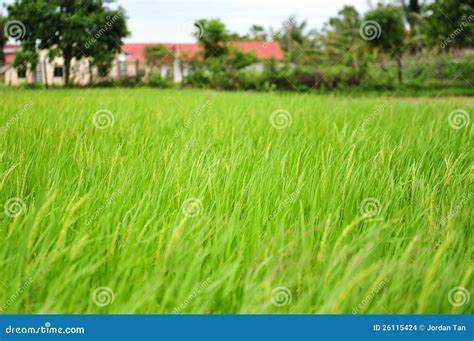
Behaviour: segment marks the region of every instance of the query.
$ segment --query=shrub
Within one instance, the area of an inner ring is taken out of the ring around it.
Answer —
[[[163,88],[168,88],[173,86],[173,81],[167,78],[163,78],[160,74],[153,74],[149,77],[148,84],[148,85],[152,87]]]

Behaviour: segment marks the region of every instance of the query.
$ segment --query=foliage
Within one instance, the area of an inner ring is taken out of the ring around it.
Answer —
[[[405,21],[409,26],[409,30],[407,33],[407,43],[409,46],[411,54],[415,54],[421,52],[423,44],[425,43],[424,30],[424,21],[422,15],[423,9],[423,5],[419,2],[422,0],[401,0],[402,7]]]
[[[277,34],[280,43],[284,51],[288,53],[290,61],[296,56],[301,53],[299,50],[304,43],[306,38],[305,30],[307,26],[307,22],[303,21],[300,23],[298,23],[293,15],[284,21],[280,30]]]
[[[13,63],[13,67],[22,72],[26,72],[28,69],[33,72],[35,69],[39,61],[39,57],[36,51],[26,50],[21,50],[16,53],[15,58]]]
[[[322,73],[331,78],[325,83],[331,83],[335,85],[341,82],[352,85],[358,85],[364,77],[368,61],[368,55],[365,41],[361,37],[359,32],[361,24],[359,13],[351,6],[345,6],[339,13],[338,17],[331,18],[325,30],[325,34],[321,38],[324,50],[322,61]]]
[[[3,53],[4,47],[8,39],[5,34],[5,30],[6,18],[1,15],[1,12],[0,14],[0,67],[2,66],[5,61],[4,52]]]
[[[461,86],[471,83],[470,66],[462,59],[463,48],[472,48],[474,44],[474,14],[472,0],[437,0],[427,3],[421,0],[393,0],[381,3],[374,9],[365,14],[358,13],[353,6],[345,6],[334,17],[330,18],[321,31],[311,29],[306,21],[290,16],[276,29],[254,25],[244,34],[230,32],[223,22],[218,19],[203,19],[196,21],[194,35],[202,48],[201,53],[180,54],[177,63],[181,70],[185,70],[185,64],[190,64],[190,74],[184,81],[184,85],[232,90],[244,89],[267,90],[272,89],[305,91],[310,89],[329,90],[342,90],[348,87],[374,88],[380,87],[393,89],[404,80],[410,85],[452,83]],[[99,0],[37,2],[16,0],[9,8],[11,18],[22,21],[27,29],[22,42],[24,52],[17,63],[22,67],[34,67],[35,60],[29,62],[27,55],[34,59],[39,48],[50,47],[50,58],[57,56],[89,59],[91,70],[94,66],[102,76],[107,75],[120,47],[121,39],[127,34],[123,9],[113,11]],[[232,41],[252,41],[257,42],[278,41],[285,53],[283,61],[259,60],[252,54],[245,53],[233,47]],[[166,77],[173,78],[175,53],[164,46],[146,48],[146,61],[153,75],[164,65],[168,65]],[[360,32],[366,22],[371,22],[380,27],[380,34],[374,39],[365,39]],[[167,86],[156,74],[151,82],[155,86]],[[65,58],[67,82],[69,77],[70,58]],[[460,77],[459,65],[463,65],[467,73]],[[263,65],[263,72],[255,71]],[[415,59],[419,61],[417,65],[412,64]]]
[[[87,53],[92,66],[96,66],[98,71],[99,76],[103,77],[109,73],[113,62],[117,55],[122,52],[121,47],[123,40],[129,33],[126,24],[126,19],[124,10],[119,7],[118,10],[112,10],[106,7],[105,7],[93,14],[93,23],[89,30],[90,33],[93,37],[98,36],[99,38],[90,40],[85,44],[86,49],[91,50]],[[106,2],[110,4],[111,0]]]
[[[394,56],[397,62],[398,68],[398,79],[401,84],[402,80],[402,54],[406,47],[405,44],[405,29],[402,16],[400,9],[390,5],[385,5],[379,4],[377,8],[367,13],[365,17],[366,21],[376,22],[380,30],[377,36],[373,39],[368,40],[368,43],[374,47],[379,49],[383,53]]]
[[[147,64],[154,67],[157,67],[161,65],[171,65],[173,62],[175,57],[173,51],[172,51],[164,45],[159,45],[155,46],[145,47],[145,56]]]
[[[154,73],[149,76],[148,83],[148,85],[152,87],[163,88],[173,87],[173,82],[168,77],[164,78],[159,74],[158,73]]]
[[[102,63],[109,61],[103,54],[114,55],[119,52],[122,40],[128,33],[123,9],[113,10],[105,6],[102,1],[90,0],[70,0],[38,1],[16,0],[8,8],[9,18],[21,21],[26,28],[24,36],[20,39],[24,50],[33,52],[39,49],[48,49],[50,58],[60,56],[64,58],[65,78],[65,83],[69,85],[71,63],[72,59],[95,58]]]
[[[200,55],[191,62],[191,74],[186,81],[186,83],[195,86],[204,87],[208,86],[228,90],[241,88],[242,83],[239,79],[239,72],[258,61],[254,53],[246,53],[239,49],[228,44],[229,35],[225,25],[218,20],[201,20],[196,23],[196,28],[205,28],[198,37],[203,50],[201,59]]]
[[[265,31],[264,27],[263,27],[259,25],[252,25],[252,27],[250,29],[250,34],[249,39],[255,41],[267,41],[268,37],[267,33]]]
[[[173,63],[175,59],[175,55],[173,51],[163,45],[158,45],[156,46],[146,47],[145,52],[146,63],[150,67],[152,72],[161,72],[161,66],[167,66],[167,77],[173,79]],[[157,83],[154,85],[161,83],[161,80],[156,79],[153,83]],[[154,75],[155,79],[158,75]]]
[[[474,47],[474,4],[472,0],[435,0],[432,4],[428,6],[426,18],[426,35],[431,45],[446,47],[448,50],[453,48]]]
[[[403,45],[405,37],[405,29],[400,9],[390,5],[387,6],[379,4],[377,8],[368,12],[365,17],[365,20],[370,21],[368,20],[374,21],[380,25],[380,35],[371,40],[368,40],[370,44],[389,54],[394,54],[403,50]]]
[[[195,25],[197,30],[194,34],[198,41],[203,47],[204,53],[204,58],[219,58],[227,53],[227,48],[225,42],[229,41],[229,33],[224,24],[220,20],[216,19],[211,19],[209,20],[203,19],[197,21]]]
[[[443,87],[457,86],[462,87],[469,87],[474,81],[474,66],[472,62],[472,58],[468,55],[458,58],[454,58],[449,52],[442,55],[429,55],[425,54],[414,56],[406,56],[404,62],[404,84],[408,86],[416,84],[420,87],[432,88],[437,83],[440,89]],[[396,81],[396,63],[386,62],[383,69],[378,64],[371,64],[369,68],[368,73],[375,79],[364,82],[369,85],[372,83],[379,84],[386,88],[392,86]]]
[[[95,55],[95,56],[91,61],[91,66],[93,65],[97,67],[97,72],[99,77],[106,77],[109,73],[114,60],[115,60],[116,56],[112,54],[106,53],[102,53]]]

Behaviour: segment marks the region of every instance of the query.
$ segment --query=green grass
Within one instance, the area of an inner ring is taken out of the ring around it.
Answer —
[[[467,98],[352,98],[311,94],[233,93],[141,89],[59,90],[4,90],[0,95],[0,204],[0,308],[5,313],[415,313],[473,313],[473,297],[465,304],[456,307],[447,300],[453,287],[465,287],[453,297],[455,304],[473,293],[473,258],[472,205],[473,201],[472,124],[454,130],[448,123],[449,112],[461,108],[472,115],[474,100]],[[276,130],[270,123],[270,114],[279,108],[289,111],[292,125]],[[114,124],[106,129],[95,128],[92,118],[100,108],[113,112]],[[10,198],[18,198],[19,215],[15,209]],[[99,287],[109,288],[97,296]]]

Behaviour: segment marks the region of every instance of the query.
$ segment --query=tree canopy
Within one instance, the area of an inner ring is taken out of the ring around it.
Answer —
[[[379,4],[376,9],[368,12],[365,17],[365,25],[374,25],[372,28],[376,34],[373,38],[367,39],[368,43],[382,52],[386,54],[394,56],[397,62],[398,70],[398,77],[400,84],[402,81],[402,54],[405,49],[405,39],[406,33],[401,10],[399,8],[389,5],[385,5]]]
[[[112,56],[119,52],[122,43],[122,39],[128,35],[124,10],[120,8],[114,10],[105,5],[104,1],[96,0],[62,0],[40,1],[16,0],[13,4],[8,6],[8,18],[22,22],[26,28],[25,33],[20,39],[23,49],[31,52],[43,49],[48,49],[50,59],[59,56],[64,58],[65,78],[65,83],[69,85],[70,77],[71,61],[86,58],[91,58],[110,65],[111,59],[106,56]]]
[[[151,67],[152,69],[156,69],[163,65],[169,66],[169,70],[168,75],[171,77],[173,73],[173,67],[172,65],[175,59],[175,55],[173,51],[163,45],[154,46],[146,47],[145,52],[145,56],[147,65]]]
[[[381,78],[385,77],[385,84],[394,84],[396,76],[401,84],[403,79],[421,75],[425,79],[432,76],[437,77],[445,73],[438,62],[450,57],[458,58],[461,49],[474,47],[474,3],[470,0],[389,0],[380,3],[366,13],[360,13],[352,6],[345,6],[319,30],[311,29],[307,21],[290,16],[276,28],[266,28],[257,24],[251,25],[247,33],[231,32],[220,19],[202,19],[195,22],[194,36],[202,48],[200,53],[180,51],[177,65],[182,71],[186,69],[185,82],[194,77],[201,84],[227,88],[241,88],[246,81],[252,85],[270,89],[274,87],[304,89],[316,87],[336,88],[354,85],[363,85],[368,79],[383,85]],[[128,34],[125,13],[120,7],[112,9],[108,0],[62,0],[40,1],[15,0],[8,8],[8,18],[0,18],[0,27],[5,21],[20,22],[26,29],[17,36],[23,47],[17,56],[15,66],[23,69],[36,67],[39,49],[47,49],[51,60],[58,55],[64,59],[66,85],[70,80],[71,61],[85,58],[99,70],[101,76],[107,75],[114,60],[121,51],[122,39]],[[228,42],[245,41],[261,42],[261,48],[266,49],[271,41],[279,42],[284,54],[283,60],[258,60],[254,53],[245,53]],[[161,65],[172,65],[176,54],[164,46],[146,48],[145,56],[148,66],[155,69]],[[459,68],[463,73],[463,78],[472,79],[465,75],[471,68],[469,63],[465,68]],[[451,63],[448,73],[458,69],[459,63]],[[0,46],[7,41],[0,29]],[[254,67],[247,67],[258,62],[259,75]],[[429,63],[423,64],[425,55],[430,56]],[[412,63],[417,58],[423,62]]]
[[[474,0],[435,0],[433,3],[427,6],[426,23],[426,34],[428,41],[431,45],[439,45],[443,48],[451,49],[455,48],[472,47],[474,44]]]
[[[194,36],[198,39],[199,43],[203,46],[204,50],[204,58],[213,57],[219,57],[227,53],[227,47],[225,43],[230,40],[230,34],[226,27],[220,20],[216,19],[212,19],[208,20],[204,19],[200,19],[195,23],[196,29]]]

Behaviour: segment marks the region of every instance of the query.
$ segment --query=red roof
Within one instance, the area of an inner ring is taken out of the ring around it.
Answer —
[[[197,53],[201,51],[201,46],[196,43],[127,43],[122,46],[122,51],[127,55],[127,60],[132,61],[138,60],[141,61],[145,61],[145,47],[160,45],[163,45],[175,51],[178,56],[182,55],[186,55],[190,58],[194,57]],[[278,42],[263,42],[249,41],[247,42],[230,42],[228,45],[239,48],[244,52],[254,52],[258,59],[274,58],[278,60],[283,60],[283,52]],[[4,48],[5,60],[6,63],[12,63],[14,59],[14,53],[22,46],[13,44],[6,44]]]
[[[152,46],[163,45],[172,50],[175,51],[178,56],[185,54],[189,57],[193,57],[202,50],[201,46],[196,43],[177,43],[179,44],[171,43],[130,43],[122,45],[122,51],[127,55],[127,60],[132,61],[138,60],[141,61],[145,61],[145,48]],[[274,58],[278,60],[283,60],[283,52],[278,42],[265,42],[249,41],[247,42],[231,42],[227,44],[240,49],[244,52],[254,52],[258,59],[263,59]]]
[[[10,44],[6,44],[3,49],[5,58],[5,63],[8,64],[13,62],[15,53],[17,50],[21,48],[21,46],[20,45]]]

